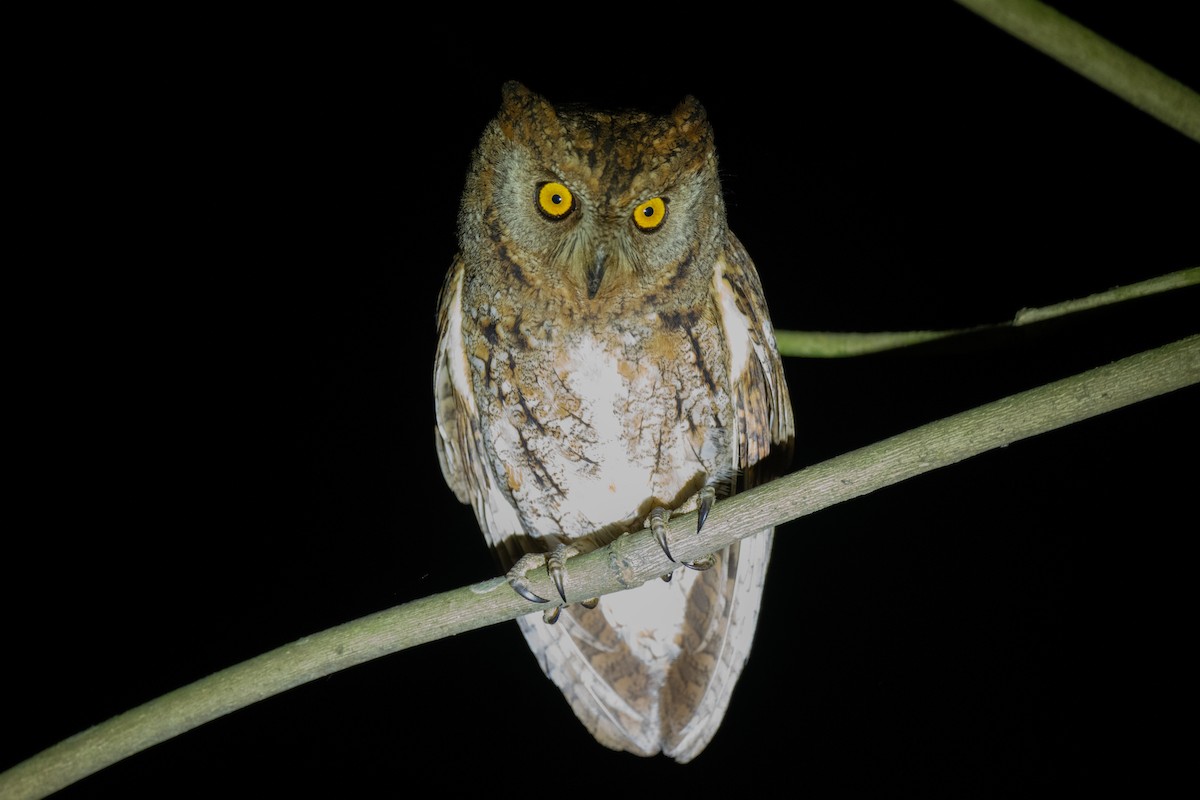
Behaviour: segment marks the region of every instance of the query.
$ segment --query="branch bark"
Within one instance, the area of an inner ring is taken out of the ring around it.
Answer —
[[[693,514],[672,520],[668,530],[678,558],[690,560],[723,548],[737,539],[972,456],[1186,386],[1200,382],[1200,334],[934,422],[802,470],[716,505],[702,533],[695,535]],[[417,645],[531,613],[531,605],[509,589],[502,576],[386,610],[299,640],[174,691],[61,742],[0,775],[0,796],[10,800],[44,797],[126,757],[231,712],[331,673]],[[570,602],[638,586],[673,568],[647,529],[570,562]],[[554,591],[547,576],[533,576],[533,590],[548,598]]]

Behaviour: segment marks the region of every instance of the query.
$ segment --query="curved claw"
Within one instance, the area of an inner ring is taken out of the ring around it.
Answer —
[[[528,587],[514,579],[509,579],[509,584],[515,592],[527,600],[531,602],[540,604],[550,602],[545,598],[543,598],[531,591]]]
[[[660,546],[669,560],[673,562],[678,562],[672,555],[669,549],[664,530],[660,528],[654,530],[655,537]]]
[[[665,524],[670,512],[667,508],[657,507],[650,512],[650,523],[651,529],[656,540],[669,560],[673,562],[677,562],[670,552],[666,536],[666,531]]]
[[[561,606],[554,606],[554,607],[547,609],[543,612],[543,619],[545,624],[552,625],[558,621],[561,611]]]
[[[589,609],[593,609],[597,606],[599,602],[599,598],[595,597],[579,602],[583,607]]]
[[[669,572],[660,576],[660,577],[663,582],[670,583],[673,577],[673,573]]]
[[[565,590],[565,580],[566,576],[565,571],[564,562],[567,555],[567,547],[560,546],[546,558],[546,568],[552,579],[557,591],[564,603],[567,601]]]
[[[716,559],[714,554],[710,554],[691,563],[683,562],[684,567],[697,571],[704,571],[710,569],[715,565]]]
[[[699,496],[700,498],[698,510],[697,525],[697,534],[701,531],[706,521],[715,499],[715,488],[711,486],[705,486],[700,491]]]
[[[565,603],[566,599],[564,580],[564,570],[560,564],[556,564],[551,566],[549,570],[551,577],[560,596]]]
[[[545,562],[544,557],[538,554],[526,553],[511,567],[506,576],[509,584],[515,592],[528,601],[541,604],[549,602],[546,598],[542,597],[531,590],[525,576],[531,570],[542,566]]]

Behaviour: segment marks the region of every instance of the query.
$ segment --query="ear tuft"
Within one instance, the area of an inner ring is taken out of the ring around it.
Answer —
[[[552,105],[540,95],[534,92],[518,81],[509,81],[502,85],[502,104],[497,119],[505,134],[511,139],[520,134],[527,136],[537,129],[549,127],[552,122],[556,122],[557,117]]]
[[[671,115],[673,122],[682,132],[687,133],[694,127],[704,127],[707,123],[707,115],[705,109],[695,97],[688,95],[677,105]]]

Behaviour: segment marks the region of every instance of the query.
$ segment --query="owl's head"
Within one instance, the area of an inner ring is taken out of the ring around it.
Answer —
[[[685,294],[705,291],[709,276],[704,269],[725,239],[725,221],[711,128],[701,105],[689,96],[665,117],[634,111],[608,112],[579,107],[557,107],[517,82],[505,84],[500,112],[485,130],[468,176],[459,219],[460,246],[469,271],[486,272],[492,280],[499,274],[548,300],[588,306],[610,305],[628,298],[650,296],[664,290]]]

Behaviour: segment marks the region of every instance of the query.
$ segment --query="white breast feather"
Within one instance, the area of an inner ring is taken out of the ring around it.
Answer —
[[[589,420],[596,438],[597,470],[593,473],[578,462],[563,461],[577,473],[571,499],[573,508],[578,509],[583,516],[601,525],[627,520],[636,515],[638,507],[648,494],[652,474],[631,461],[626,442],[625,423],[619,416],[619,404],[628,397],[628,383],[619,373],[616,358],[591,336],[582,338],[568,359],[567,386],[576,397],[590,398],[592,414]]]

